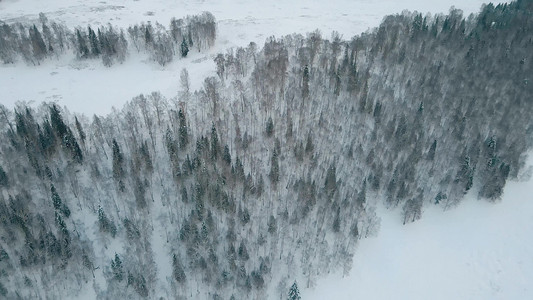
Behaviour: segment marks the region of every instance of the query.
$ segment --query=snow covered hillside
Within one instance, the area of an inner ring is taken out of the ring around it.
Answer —
[[[64,23],[69,28],[111,24],[115,26],[124,27],[142,22],[158,22],[166,26],[172,17],[179,18],[209,10],[218,19],[218,32],[217,43],[210,52],[192,54],[187,59],[177,60],[162,68],[153,62],[147,62],[143,54],[131,53],[125,64],[106,68],[98,61],[77,62],[71,57],[62,57],[59,61],[51,60],[39,66],[28,66],[21,62],[14,65],[0,65],[0,83],[3,97],[0,101],[11,108],[18,100],[37,104],[45,100],[68,106],[69,110],[79,113],[104,115],[111,112],[112,107],[120,109],[125,102],[142,93],[147,94],[159,90],[167,99],[176,96],[181,68],[187,68],[191,76],[191,86],[193,90],[200,88],[204,78],[215,74],[214,56],[220,52],[225,53],[228,48],[248,45],[251,41],[261,45],[269,35],[278,37],[294,33],[304,34],[319,29],[326,38],[333,31],[337,31],[346,39],[377,26],[385,15],[399,13],[404,9],[435,13],[447,13],[451,6],[462,9],[465,16],[471,13],[478,12],[483,0],[458,1],[454,0],[426,1],[419,0],[353,1],[346,0],[330,1],[217,1],[213,0],[199,1],[146,1],[84,1],[78,0],[32,1],[4,0],[0,2],[0,21],[28,23],[37,22],[39,13],[43,12],[50,20]]]
[[[331,275],[319,282],[316,288],[302,291],[302,298],[307,300],[336,299],[342,300],[357,299],[387,299],[443,299],[533,299],[533,291],[531,281],[533,274],[533,243],[530,236],[533,231],[533,178],[530,177],[533,166],[533,155],[530,154],[528,164],[529,178],[519,182],[515,181],[507,184],[502,201],[495,204],[480,201],[471,195],[456,208],[443,213],[441,209],[434,207],[428,207],[422,220],[405,226],[398,226],[399,218],[398,211],[387,211],[383,209],[378,212],[381,217],[381,229],[379,235],[361,242],[355,254],[353,268],[349,276],[343,278],[340,274]]]

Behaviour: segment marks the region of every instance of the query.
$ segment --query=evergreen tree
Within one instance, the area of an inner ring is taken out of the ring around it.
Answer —
[[[75,117],[75,125],[78,132],[78,134],[82,143],[84,143],[86,138],[86,136],[82,126],[77,117]]]
[[[299,300],[301,299],[300,294],[296,281],[295,281],[291,287],[289,291],[287,300]]]
[[[427,159],[431,161],[433,161],[435,159],[435,155],[437,146],[437,140],[435,139],[430,147],[430,148],[427,155]]]
[[[90,49],[91,55],[96,57],[100,55],[101,53],[100,46],[100,42],[98,41],[98,37],[95,32],[94,32],[90,26],[88,26],[88,36],[90,47]]]
[[[307,137],[305,148],[305,152],[306,154],[310,154],[314,151],[314,147],[313,140],[311,133],[309,133]]]
[[[115,256],[114,260],[111,260],[111,266],[113,277],[114,279],[119,281],[120,283],[123,279],[123,273],[124,275],[123,269],[122,262],[119,256],[115,252]]]
[[[274,132],[274,126],[273,121],[271,117],[269,117],[269,118],[266,125],[266,133],[267,137],[272,137],[272,136]]]
[[[109,233],[113,237],[115,237],[116,233],[116,227],[114,223],[110,220],[109,220],[104,211],[102,207],[98,207],[98,220],[100,231]]]
[[[172,261],[173,267],[173,275],[176,281],[181,283],[185,282],[186,278],[186,275],[182,266],[181,263],[175,253],[173,256],[173,263]]]
[[[217,131],[215,126],[213,123],[211,131],[211,157],[212,161],[216,161],[218,159],[219,149],[219,143]]]
[[[188,128],[185,115],[182,109],[180,108],[178,113],[179,125],[179,140],[180,148],[183,149],[188,145],[189,139],[188,132]]]
[[[275,149],[273,152],[271,159],[271,169],[269,175],[270,179],[273,184],[277,184],[279,182],[280,178],[280,168],[278,159],[278,155]]]
[[[113,139],[112,142],[113,163],[113,174],[116,180],[120,179],[124,176],[123,161],[124,159],[119,146],[115,139]]]
[[[58,107],[54,104],[52,104],[49,109],[50,109],[50,119],[53,130],[54,129],[55,133],[60,140],[61,140],[67,135],[68,131],[67,125],[64,122]]]
[[[229,166],[231,165],[231,156],[229,148],[226,144],[224,147],[223,154],[222,158],[225,163]]]
[[[245,243],[244,245],[244,241],[241,241],[240,245],[238,249],[238,254],[239,258],[243,261],[245,261],[249,259],[249,255]]]
[[[335,164],[331,164],[327,171],[327,172],[324,186],[327,194],[328,194],[330,198],[335,192],[337,188],[336,173],[336,169]]]
[[[189,46],[185,38],[184,37],[180,46],[181,55],[182,57],[186,57],[189,52]]]
[[[150,29],[152,28],[150,24],[147,27],[146,25],[144,36],[144,40],[146,45],[152,45],[153,43],[153,39],[152,34]]]
[[[76,33],[77,51],[78,56],[83,59],[88,58],[90,51],[89,53],[89,49],[87,46],[87,42],[84,36],[79,29],[76,29]]]
[[[115,139],[113,139],[112,144],[112,149],[113,157],[112,166],[113,176],[116,181],[117,181],[118,185],[120,191],[124,191],[125,187],[124,184],[123,179],[125,175],[124,166],[124,158],[119,146]]]
[[[272,215],[271,215],[268,222],[267,227],[268,225],[268,232],[271,234],[275,234],[277,230],[277,222],[274,216]]]
[[[8,177],[6,173],[2,167],[1,165],[0,168],[0,187],[6,187],[10,184],[9,183]]]
[[[61,199],[56,190],[54,185],[52,183],[51,187],[51,191],[52,197],[51,195],[53,205],[56,210],[58,210],[61,208],[62,204],[62,203]]]
[[[33,25],[29,30],[29,34],[32,46],[33,52],[33,54],[37,60],[42,60],[47,54],[47,48],[41,34],[35,25]]]
[[[308,65],[305,65],[303,72],[302,85],[302,97],[304,100],[308,98],[309,96],[309,69]]]
[[[63,146],[70,154],[74,161],[81,164],[83,161],[83,154],[76,139],[68,126],[64,122],[58,107],[54,104],[49,107],[51,124],[54,130],[57,137],[61,141]]]
[[[337,209],[334,220],[332,226],[333,230],[335,233],[339,233],[340,231],[340,207],[337,207]]]
[[[70,128],[68,128],[67,133],[64,137],[63,139],[63,143],[66,149],[68,149],[74,161],[80,164],[83,162],[83,154],[81,149],[79,145]]]

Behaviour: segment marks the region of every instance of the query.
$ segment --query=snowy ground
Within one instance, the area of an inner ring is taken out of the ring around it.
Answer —
[[[308,300],[337,299],[409,299],[413,300],[436,299],[533,299],[533,243],[531,236],[533,229],[533,178],[525,182],[508,182],[501,202],[493,204],[470,197],[457,208],[444,212],[434,207],[426,210],[421,220],[413,224],[401,226],[399,211],[390,212],[383,209],[378,213],[382,220],[380,233],[374,238],[362,240],[355,254],[353,266],[350,275],[344,278],[336,274],[320,280],[316,288],[302,291],[302,299]],[[533,155],[530,155],[529,166],[533,166]]]
[[[200,88],[205,76],[214,75],[214,64],[211,59],[217,52],[225,52],[229,47],[244,46],[253,41],[261,46],[266,38],[273,35],[277,37],[295,32],[304,34],[318,28],[327,38],[333,30],[340,32],[347,39],[368,29],[378,26],[384,15],[398,13],[405,9],[436,13],[446,13],[452,5],[463,10],[466,15],[479,10],[483,0],[470,0],[466,1],[450,0],[429,1],[425,0],[358,0],[310,1],[298,0],[294,1],[278,0],[267,1],[251,0],[247,1],[209,0],[183,1],[143,0],[132,1],[62,0],[47,1],[33,0],[2,0],[0,4],[0,20],[7,22],[36,22],[39,12],[45,13],[50,20],[63,22],[69,27],[92,25],[111,24],[123,27],[142,22],[159,22],[167,26],[172,17],[179,18],[204,11],[211,11],[218,20],[219,35],[216,46],[209,53],[193,55],[185,60],[178,60],[163,68],[152,62],[146,62],[144,56],[133,53],[124,65],[117,65],[110,68],[103,67],[100,61],[76,62],[70,57],[65,57],[59,61],[52,61],[36,67],[19,63],[14,66],[0,66],[0,84],[3,96],[0,103],[12,108],[16,101],[55,101],[62,105],[68,105],[70,111],[89,114],[108,114],[113,106],[119,108],[127,101],[138,94],[159,91],[168,98],[176,95],[180,70],[185,67],[191,73],[191,88]]]

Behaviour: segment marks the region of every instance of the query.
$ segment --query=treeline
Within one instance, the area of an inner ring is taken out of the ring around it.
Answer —
[[[214,299],[252,299],[274,294],[284,300],[296,278],[302,287],[313,285],[316,278],[338,268],[349,271],[358,239],[377,233],[380,221],[373,208],[377,198],[389,207],[403,209],[403,224],[421,218],[424,205],[438,205],[445,209],[457,204],[469,192],[494,202],[500,197],[507,180],[516,177],[533,139],[531,64],[533,57],[533,2],[519,1],[508,4],[484,6],[479,15],[466,18],[456,9],[447,15],[427,16],[411,13],[386,17],[379,28],[347,41],[334,32],[328,41],[319,32],[268,39],[261,51],[253,44],[216,56],[217,77],[207,77],[200,91],[191,91],[187,70],[182,70],[178,98],[166,99],[156,92],[136,97],[121,110],[106,117],[74,115],[50,103],[37,108],[21,106],[12,111],[0,106],[0,161],[0,240],[0,265],[6,272],[0,278],[2,295],[38,298],[74,295],[89,286],[101,298],[150,297]],[[183,33],[176,41],[188,39]]]
[[[83,28],[79,27],[71,31],[63,25],[55,22],[51,22],[41,12],[38,24],[27,25],[19,23],[7,24],[0,21],[0,58],[4,64],[15,63],[19,58],[29,64],[38,65],[45,59],[56,58],[70,51],[79,59],[101,59],[104,65],[110,66],[117,62],[120,63],[124,62],[133,45],[135,51],[148,53],[152,59],[163,66],[172,61],[175,56],[185,57],[191,49],[202,51],[213,46],[216,38],[216,21],[213,15],[205,11],[202,15],[190,16],[183,19],[172,19],[168,30],[157,22],[155,26],[150,23],[131,26],[125,30],[117,28],[109,24],[105,26]]]

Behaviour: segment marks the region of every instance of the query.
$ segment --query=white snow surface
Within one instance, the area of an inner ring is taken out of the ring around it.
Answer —
[[[529,178],[526,182],[507,182],[502,200],[494,204],[468,195],[457,208],[444,212],[440,208],[427,206],[421,220],[401,227],[400,212],[382,209],[377,213],[381,218],[381,229],[377,237],[361,240],[355,254],[352,271],[344,278],[338,274],[332,274],[320,280],[315,288],[302,290],[302,299],[308,300],[337,299],[408,299],[412,300],[439,299],[467,299],[478,300],[501,299],[533,299],[533,243],[531,236],[533,229],[533,179]],[[530,154],[528,163],[530,174],[533,163],[533,155]]]
[[[142,93],[147,94],[157,90],[169,98],[177,95],[179,73],[182,68],[187,68],[191,76],[191,88],[200,89],[205,76],[215,76],[214,55],[236,46],[245,46],[254,41],[260,48],[268,36],[279,37],[293,33],[305,34],[318,28],[326,38],[335,30],[348,39],[378,25],[385,15],[399,13],[405,9],[427,13],[447,13],[452,5],[463,10],[465,15],[479,11],[484,0],[440,0],[436,1],[418,0],[296,0],[292,1],[280,0],[261,1],[257,0],[198,0],[194,1],[134,0],[125,1],[111,0],[104,1],[92,0],[2,0],[0,4],[0,20],[7,22],[37,23],[39,13],[44,12],[50,21],[63,22],[70,28],[89,25],[97,26],[109,23],[115,26],[125,27],[142,22],[159,22],[167,27],[172,17],[180,18],[206,11],[213,13],[218,22],[218,35],[215,47],[208,52],[191,54],[185,59],[176,59],[172,64],[162,67],[133,52],[123,65],[116,65],[106,69],[99,60],[78,62],[72,56],[62,57],[59,61],[50,60],[39,66],[28,66],[21,62],[14,65],[0,65],[0,86],[2,90],[1,104],[12,108],[18,100],[37,104],[43,101],[51,101],[68,106],[69,110],[78,113],[103,115],[111,112],[112,107],[121,108],[125,102]]]

